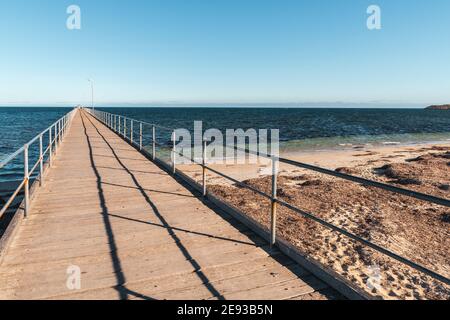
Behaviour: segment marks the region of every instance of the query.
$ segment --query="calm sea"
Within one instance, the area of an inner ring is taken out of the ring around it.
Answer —
[[[311,149],[325,149],[349,147],[362,144],[371,144],[412,143],[450,140],[450,111],[441,111],[410,109],[331,109],[257,108],[195,108],[180,107],[176,108],[99,108],[99,109],[172,128],[183,128],[192,129],[194,120],[203,120],[204,129],[215,128],[225,131],[225,129],[280,129],[281,150],[288,151]],[[70,108],[16,107],[12,108],[0,108],[0,159],[13,152],[70,110]],[[20,178],[22,174],[20,160],[16,163],[0,170],[0,181]]]

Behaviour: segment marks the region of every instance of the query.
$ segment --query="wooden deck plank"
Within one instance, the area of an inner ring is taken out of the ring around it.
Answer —
[[[0,267],[0,299],[215,299],[219,298],[252,299],[327,298],[320,290],[330,290],[324,284],[276,250],[270,250],[260,238],[242,224],[222,212],[216,212],[200,198],[184,187],[94,118],[83,111],[78,111],[49,172],[44,186],[37,191],[32,204],[30,217],[22,223]],[[66,288],[68,266],[80,266],[82,273],[82,288],[76,292]]]

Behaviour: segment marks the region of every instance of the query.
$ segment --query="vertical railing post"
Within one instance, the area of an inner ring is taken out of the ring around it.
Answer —
[[[142,150],[143,144],[143,125],[141,121],[140,124],[140,135],[139,133],[140,138],[139,147],[140,145],[140,150]]]
[[[54,134],[54,139],[55,143],[53,144],[55,144],[54,149],[55,155],[57,151],[57,146],[58,148],[57,143],[57,123],[55,123]]]
[[[118,116],[118,131],[120,137],[121,131],[121,118],[122,117]]]
[[[172,147],[172,172],[175,176],[176,172],[176,137],[175,130],[172,134],[172,138],[173,142]]]
[[[271,230],[270,247],[273,248],[273,247],[276,243],[276,239],[277,219],[277,185],[278,167],[277,169],[278,164],[278,160],[279,159],[274,156],[272,156],[272,186],[271,209]]]
[[[205,140],[203,140],[202,157],[202,180],[203,192],[203,196],[206,197],[207,193],[206,174],[206,153],[207,141]]]
[[[29,211],[29,176],[28,155],[28,149],[29,147],[27,143],[24,147],[24,215],[25,219],[28,215]]]
[[[124,137],[126,140],[127,136],[126,137],[127,130],[127,119],[128,118],[124,117]]]
[[[43,135],[41,134],[39,138],[39,160],[40,166],[39,164],[40,170],[40,186],[44,185],[43,184],[43,157],[44,159],[43,150]]]
[[[114,118],[114,131],[118,132],[117,131],[117,115],[115,115]]]
[[[130,132],[130,139],[132,146],[133,144],[133,133],[134,125],[134,121],[135,120],[131,119]]]
[[[156,128],[154,124],[152,127],[152,157],[154,161],[156,158]]]
[[[52,156],[53,149],[52,132],[52,127],[50,127],[49,132],[49,164],[50,168],[52,165],[52,161],[53,155]]]

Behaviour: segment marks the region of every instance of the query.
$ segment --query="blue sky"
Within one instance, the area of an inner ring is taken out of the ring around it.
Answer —
[[[344,0],[109,0],[44,0],[40,1],[0,0],[0,104],[67,104],[88,102],[90,97],[88,78],[95,79],[96,99],[99,103],[198,102],[236,103],[259,102],[271,103],[294,102],[318,104],[339,102],[350,103],[424,104],[450,103],[450,0],[398,0]],[[382,12],[382,30],[371,31],[366,28],[367,7],[372,4],[380,5]],[[66,29],[66,8],[72,4],[80,5],[82,30]]]

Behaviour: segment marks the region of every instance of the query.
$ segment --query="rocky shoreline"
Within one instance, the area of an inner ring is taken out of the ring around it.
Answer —
[[[426,109],[431,110],[450,110],[450,104],[446,104],[444,105],[433,105],[426,108]]]

